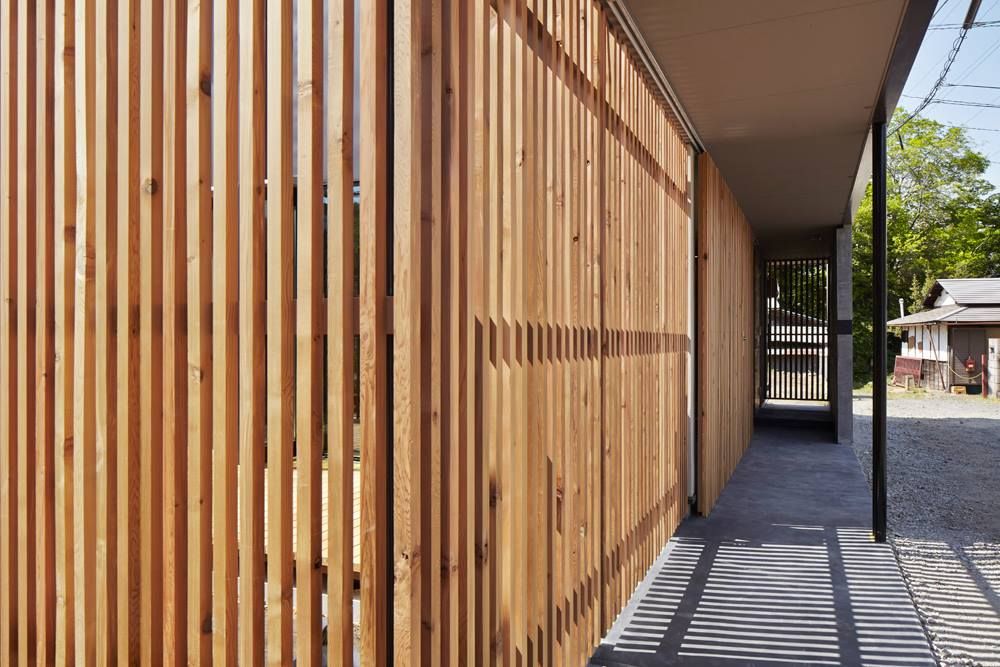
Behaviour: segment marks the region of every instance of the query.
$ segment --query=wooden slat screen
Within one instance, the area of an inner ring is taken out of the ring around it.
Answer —
[[[0,380],[10,400],[0,401],[0,662],[255,664],[347,664],[358,655],[365,664],[581,664],[588,656],[687,510],[688,244],[691,221],[691,152],[663,101],[599,0],[166,0],[9,0],[0,9]],[[719,184],[702,205],[725,227],[734,267],[741,267],[750,232]],[[733,305],[728,299],[713,312],[715,328]]]
[[[611,25],[601,4],[587,0],[499,0],[495,2],[396,2],[394,13],[394,247],[393,606],[392,650],[398,664],[583,663],[687,509],[686,461],[687,293],[690,153],[636,59]]]
[[[0,384],[7,397],[0,406],[0,664],[146,663],[319,664],[322,650],[332,665],[351,661],[354,645],[356,462],[355,336],[377,318],[372,346],[386,352],[391,318],[384,266],[379,289],[355,293],[355,254],[387,239],[362,238],[356,248],[354,119],[369,110],[386,115],[387,66],[368,66],[373,85],[355,89],[355,8],[353,2],[66,0],[13,0],[0,12],[0,295]],[[365,187],[385,199],[384,126],[362,143],[362,162],[383,165]],[[384,469],[362,504],[380,508],[367,531],[388,544]],[[389,383],[362,363],[361,384]],[[388,423],[384,397],[373,418]],[[381,215],[362,206],[363,223]],[[361,412],[375,399],[362,391]],[[369,624],[384,635],[385,617]]]
[[[698,456],[698,511],[704,514],[709,513],[749,444],[752,433],[755,389],[754,370],[754,241],[752,231],[738,203],[710,156],[703,154],[697,158],[697,269],[699,273],[698,310]]]

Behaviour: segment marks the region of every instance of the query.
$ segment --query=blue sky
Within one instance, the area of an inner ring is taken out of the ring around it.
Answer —
[[[970,128],[968,133],[977,149],[992,161],[986,177],[1000,189],[1000,24],[993,26],[972,27],[936,99],[956,100],[995,104],[996,108],[971,107],[942,104],[932,104],[925,109],[922,115],[946,124]],[[930,90],[942,70],[947,56],[960,31],[957,27],[928,30],[899,103],[908,109],[913,109]],[[969,0],[939,0],[936,14],[930,26],[951,26],[962,23],[969,6]],[[1000,21],[1000,0],[983,0],[976,21]],[[978,88],[974,86],[992,86],[995,88]]]

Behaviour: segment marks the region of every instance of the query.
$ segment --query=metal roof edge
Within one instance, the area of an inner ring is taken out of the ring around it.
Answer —
[[[694,124],[686,113],[668,79],[650,50],[633,18],[628,10],[620,0],[605,0],[606,5],[615,20],[660,91],[669,107],[688,136],[693,147],[699,152],[705,151],[705,145],[698,134]]]

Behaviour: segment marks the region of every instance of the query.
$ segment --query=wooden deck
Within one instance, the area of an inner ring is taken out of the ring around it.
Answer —
[[[354,472],[353,491],[353,565],[354,575],[356,579],[360,577],[360,541],[359,537],[360,517],[360,470],[356,463]],[[322,566],[325,577],[328,560],[328,548],[329,522],[328,507],[329,491],[328,484],[321,484],[322,492]],[[297,533],[297,494],[293,494],[293,511],[292,520],[293,544],[297,543],[294,537]],[[264,541],[266,552],[268,541],[267,504],[267,497],[268,489],[266,472],[265,475],[265,526]],[[293,488],[297,488],[298,480],[298,472],[296,468],[293,472]]]
[[[360,519],[361,477],[359,464],[355,463],[353,479],[353,566],[354,576],[357,581],[360,577]],[[323,480],[321,487],[321,497],[322,515],[321,523],[322,543],[322,569],[325,577],[328,564],[329,534],[329,488],[326,482],[326,470],[324,461]],[[268,476],[265,468],[264,479],[264,543],[266,552],[268,541],[267,501],[268,491]],[[296,542],[298,513],[297,508],[297,492],[293,492],[292,518],[293,546]],[[356,451],[359,444],[360,427],[355,424],[354,435],[354,444]],[[293,472],[292,489],[298,489],[298,469],[294,468]]]

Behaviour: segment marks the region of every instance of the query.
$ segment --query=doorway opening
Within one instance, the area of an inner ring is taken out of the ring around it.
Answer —
[[[762,402],[770,407],[810,410],[829,408],[829,258],[796,259],[771,260],[765,261],[764,284],[764,374],[761,384]]]

